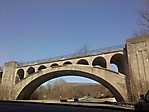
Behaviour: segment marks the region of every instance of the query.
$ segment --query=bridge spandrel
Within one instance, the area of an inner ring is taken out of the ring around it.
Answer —
[[[123,51],[122,50],[118,50],[118,51],[109,52],[101,54],[91,55],[89,55],[81,57],[76,57],[68,59],[57,60],[53,62],[37,63],[29,65],[22,66],[18,66],[17,70],[16,68],[16,74],[19,69],[23,69],[24,71],[24,78],[29,76],[28,72],[28,68],[29,70],[31,66],[32,67],[36,70],[33,71],[37,72],[41,71],[38,69],[43,66],[46,68],[51,68],[49,67],[55,68],[55,66],[59,66],[58,67],[66,65],[65,63],[68,63],[74,65],[79,64],[80,66],[79,61],[84,60],[85,60],[88,65],[92,67],[92,66],[95,67],[98,65],[99,66],[101,66],[110,70],[111,68],[112,70],[111,66],[113,63],[118,67],[118,71],[124,71],[121,69],[123,69],[120,65],[118,61],[117,63],[117,60],[120,61],[118,58],[120,57],[113,59],[116,60],[112,62],[111,60],[113,57],[114,56],[118,54],[119,55],[123,55]],[[84,62],[82,63],[81,61],[81,64],[85,64]],[[102,62],[105,61],[104,63]]]

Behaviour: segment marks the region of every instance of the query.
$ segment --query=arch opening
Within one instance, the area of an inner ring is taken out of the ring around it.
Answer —
[[[24,70],[23,69],[19,69],[17,72],[18,77],[21,81],[24,77]]]
[[[77,64],[88,65],[89,65],[88,61],[84,59],[82,59],[78,61]]]
[[[0,78],[2,78],[2,76],[3,72],[0,72]]]
[[[53,63],[50,67],[58,67],[59,65],[57,63]]]
[[[69,61],[67,61],[62,64],[65,65],[73,64]]]
[[[93,60],[92,65],[95,66],[102,66],[100,67],[106,68],[107,66],[107,64],[105,58],[101,57],[97,57]]]
[[[69,76],[64,76],[52,79],[46,82],[38,87],[31,96],[31,99],[29,100],[56,100],[60,101],[62,99],[69,99],[80,98],[80,100],[78,101],[84,102],[88,102],[87,99],[88,98],[92,98],[92,102],[100,101],[101,99],[105,101],[107,100],[107,99],[111,101],[116,102],[115,99],[112,94],[109,90],[99,83],[91,79],[86,78],[81,76],[71,76],[67,75]]]
[[[113,64],[117,66],[118,70],[118,72],[125,74],[124,73],[124,67],[123,62],[124,64],[123,55],[121,54],[116,54],[114,55],[113,55],[110,61],[110,64]]]
[[[29,67],[31,68],[28,68],[27,73],[30,75],[34,73],[35,73],[35,69],[33,67]]]
[[[79,71],[67,70],[63,71],[59,71],[51,73],[45,74],[41,76],[34,80],[24,88],[18,96],[17,99],[20,100],[26,100],[30,99],[31,94],[42,84],[47,81],[58,77],[65,76],[80,76],[85,77],[91,79],[100,83],[107,88],[109,88],[107,89],[111,92],[118,102],[124,102],[124,100],[120,93],[109,83],[103,79],[92,74],[87,73]]]
[[[4,72],[0,71],[0,84],[1,82],[3,73]]]
[[[0,68],[0,78],[2,78],[2,76],[3,72],[1,66]]]
[[[47,67],[43,65],[41,65],[38,69],[39,71],[43,69],[46,69]]]

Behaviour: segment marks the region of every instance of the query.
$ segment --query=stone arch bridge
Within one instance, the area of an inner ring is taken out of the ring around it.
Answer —
[[[125,47],[114,49],[106,50],[98,52],[68,57],[64,57],[62,58],[43,61],[38,62],[34,62],[26,64],[20,64],[16,62],[11,62],[5,63],[5,64],[4,68],[2,73],[1,71],[1,77],[0,90],[2,91],[0,94],[0,98],[3,100],[18,100],[16,99],[22,100],[29,99],[30,96],[37,87],[38,87],[43,83],[51,79],[62,76],[69,75],[73,75],[86,77],[94,80],[100,83],[109,89],[118,102],[125,102],[129,101],[133,102],[137,100],[137,97],[135,96],[147,91],[149,82],[144,80],[143,81],[143,82],[148,84],[145,89],[140,91],[134,91],[135,86],[133,85],[137,84],[139,85],[138,81],[133,77],[137,74],[133,73],[134,69],[133,67],[137,65],[132,65],[133,62],[132,57],[137,52],[141,49],[140,47],[136,47],[137,45],[142,47],[142,49],[147,51],[148,54],[148,38],[144,37],[140,39],[136,38],[128,40]],[[142,64],[141,60],[141,56],[140,59],[136,58],[137,61],[138,59],[138,65]],[[118,68],[115,70],[111,69],[111,65],[114,65]],[[134,47],[133,44],[135,40],[136,45]],[[144,48],[143,44],[146,43],[147,47],[145,46]],[[144,63],[145,65],[146,63],[144,60],[147,58],[143,58]],[[143,39],[144,43],[142,43],[141,43]],[[142,56],[146,56],[143,53]],[[134,51],[131,50],[133,49]],[[141,76],[140,79],[142,78]]]

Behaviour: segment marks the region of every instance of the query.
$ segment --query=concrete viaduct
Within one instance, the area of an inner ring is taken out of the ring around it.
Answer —
[[[100,83],[109,89],[118,102],[136,102],[141,94],[145,94],[149,88],[149,69],[148,71],[149,65],[149,36],[143,35],[145,36],[128,39],[124,47],[116,49],[106,50],[94,53],[89,53],[89,54],[73,56],[69,57],[43,61],[41,62],[37,62],[25,64],[20,64],[17,62],[13,61],[5,63],[4,67],[1,73],[0,94],[0,100],[29,100],[30,96],[35,90],[38,87],[43,83],[51,79],[56,78],[61,76],[72,75],[81,76],[89,78],[94,80]],[[117,66],[117,72],[110,68],[112,63]]]

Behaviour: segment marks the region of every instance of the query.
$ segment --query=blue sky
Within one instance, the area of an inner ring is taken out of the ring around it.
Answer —
[[[37,60],[42,59],[74,53],[81,49],[83,46],[87,46],[90,49],[94,49],[108,47],[116,45],[124,44],[125,40],[130,37],[133,37],[138,30],[139,12],[141,9],[143,0],[0,0],[0,64],[11,60],[15,60],[20,62]]]

